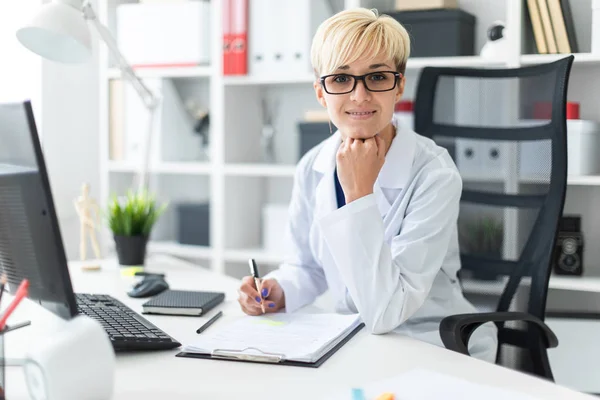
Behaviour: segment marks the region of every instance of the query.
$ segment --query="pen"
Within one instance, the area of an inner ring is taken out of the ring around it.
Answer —
[[[17,290],[14,298],[0,319],[0,330],[4,329],[6,322],[8,318],[16,308],[21,301],[28,293],[29,281],[26,279],[24,279],[19,286]]]
[[[219,318],[224,314],[222,313],[224,312],[220,311],[216,314],[209,320],[199,328],[197,329],[196,333],[199,334],[203,332],[205,330],[211,325]]]
[[[249,259],[249,262],[251,273],[254,279],[255,285],[260,297],[261,301],[260,303],[263,314],[265,313],[264,303],[262,299],[260,280],[259,274],[258,272],[258,268],[254,259]]]

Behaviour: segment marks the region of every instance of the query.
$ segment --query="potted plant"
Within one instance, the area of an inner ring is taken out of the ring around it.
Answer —
[[[107,215],[108,225],[112,232],[115,242],[117,254],[120,265],[127,266],[135,266],[144,265],[147,243],[154,225],[167,206],[167,204],[157,205],[154,196],[145,191],[135,192],[129,191],[125,197],[121,199],[114,195],[107,208]]]
[[[493,258],[502,258],[503,238],[503,225],[501,221],[494,217],[490,216],[483,216],[474,220],[464,221],[459,228],[461,251],[468,254]],[[496,274],[490,271],[472,271],[473,278],[484,280],[494,280],[498,278]]]

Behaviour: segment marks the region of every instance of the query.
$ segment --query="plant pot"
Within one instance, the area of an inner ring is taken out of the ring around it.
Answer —
[[[147,236],[126,236],[114,235],[114,237],[119,264],[125,266],[139,266],[144,265],[145,258],[148,238]]]

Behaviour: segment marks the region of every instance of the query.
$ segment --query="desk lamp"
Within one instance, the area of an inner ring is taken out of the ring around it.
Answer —
[[[80,63],[88,59],[91,54],[91,38],[87,22],[91,23],[107,46],[110,53],[116,60],[123,77],[128,80],[142,100],[149,113],[149,121],[146,139],[144,145],[144,156],[138,181],[138,190],[147,189],[148,173],[152,139],[156,116],[156,111],[161,100],[154,94],[149,89],[135,73],[119,50],[116,42],[106,27],[100,23],[91,5],[89,0],[54,0],[45,4],[27,25],[17,30],[16,35],[21,44],[33,52],[49,60],[64,63]]]

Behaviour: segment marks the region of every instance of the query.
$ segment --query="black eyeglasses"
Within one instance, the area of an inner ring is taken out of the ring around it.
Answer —
[[[346,94],[352,92],[356,87],[358,81],[362,80],[366,89],[372,92],[383,92],[393,90],[402,74],[394,71],[378,71],[359,76],[347,74],[334,74],[322,76],[320,79],[321,84],[327,93],[337,95]]]

